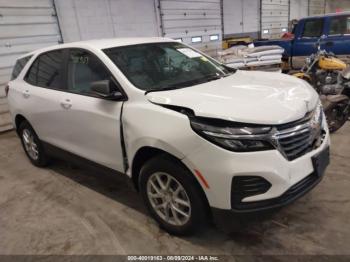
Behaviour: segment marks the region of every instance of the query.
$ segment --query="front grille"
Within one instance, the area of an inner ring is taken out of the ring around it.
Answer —
[[[231,193],[231,202],[237,204],[239,204],[244,198],[248,197],[265,193],[271,188],[271,183],[269,182],[265,179],[261,177],[255,176],[236,176],[232,178]]]
[[[318,177],[314,172],[300,181],[288,189],[284,194],[279,197],[271,199],[259,201],[251,202],[231,202],[232,209],[238,212],[249,212],[266,209],[275,208],[288,204],[292,202],[298,198],[302,196],[313,188],[323,177]],[[231,192],[231,195],[234,195],[234,192]]]
[[[322,123],[322,117],[317,123],[313,123],[309,116],[297,122],[284,125],[278,126],[277,131],[274,138],[276,143],[279,150],[287,159],[291,161],[315,149],[321,145],[325,135],[325,131],[321,129]]]

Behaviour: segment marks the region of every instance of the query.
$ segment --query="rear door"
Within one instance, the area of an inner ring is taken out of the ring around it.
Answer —
[[[350,55],[350,15],[344,15],[342,16],[337,16],[328,18],[329,23],[327,23],[327,37],[324,42],[324,47],[327,51],[331,51],[337,55]]]
[[[119,171],[123,171],[123,160],[120,133],[120,119],[123,101],[113,101],[102,99],[93,94],[91,90],[91,84],[96,81],[107,80],[113,79],[113,76],[100,59],[89,51],[81,49],[69,49],[67,60],[66,69],[66,89],[60,97],[60,105],[61,109],[59,118],[59,126],[56,126],[55,134],[59,134],[61,141],[59,146],[70,152],[97,163]],[[118,89],[117,83],[114,88]]]
[[[57,145],[60,144],[60,137],[57,133],[57,129],[60,125],[60,114],[61,108],[59,102],[63,94],[62,91],[65,87],[63,80],[64,78],[63,63],[66,50],[61,49],[44,53],[40,55],[34,60],[22,82],[18,86],[19,98],[17,101],[22,111],[21,113],[27,118],[37,133],[41,140]]]

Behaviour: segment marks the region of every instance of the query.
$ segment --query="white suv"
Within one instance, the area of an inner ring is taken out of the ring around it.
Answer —
[[[252,72],[236,70],[226,67],[195,49],[170,39],[158,38],[126,38],[124,39],[96,40],[65,44],[37,51],[18,59],[7,89],[9,103],[13,121],[26,153],[32,163],[37,166],[46,166],[49,156],[65,153],[71,159],[79,158],[130,177],[141,194],[151,214],[166,231],[175,234],[192,233],[209,215],[224,211],[237,212],[251,212],[283,206],[303,195],[319,182],[329,162],[329,134],[317,93],[305,82],[293,77],[277,73]]]

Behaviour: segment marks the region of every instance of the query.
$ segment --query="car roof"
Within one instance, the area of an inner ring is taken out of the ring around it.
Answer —
[[[306,17],[299,20],[305,20],[317,18],[332,17],[340,16],[345,15],[350,15],[350,11],[345,11],[347,12],[330,13],[322,15],[318,15]]]
[[[142,44],[152,43],[171,42],[177,42],[174,40],[169,38],[155,37],[127,37],[123,38],[100,39],[80,41],[68,43],[60,44],[52,46],[39,49],[26,54],[19,57],[19,59],[27,56],[54,50],[65,48],[82,48],[103,49],[124,46]]]

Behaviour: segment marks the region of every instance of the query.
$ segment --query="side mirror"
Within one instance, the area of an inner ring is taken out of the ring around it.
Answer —
[[[102,98],[110,100],[121,100],[125,97],[124,96],[120,91],[116,91],[114,87],[113,89],[113,83],[109,80],[103,80],[99,81],[96,81],[91,83],[91,92]]]

